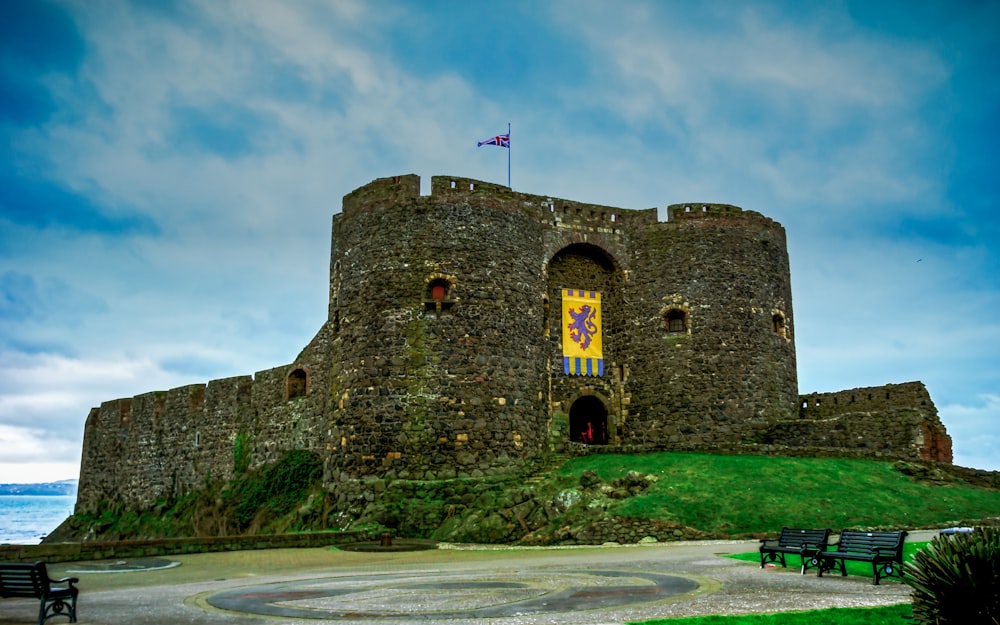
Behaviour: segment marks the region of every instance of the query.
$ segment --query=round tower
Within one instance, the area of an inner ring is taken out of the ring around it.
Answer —
[[[624,424],[624,440],[676,447],[703,448],[725,447],[756,442],[760,431],[772,422],[796,417],[798,400],[790,274],[783,226],[757,213],[727,205],[698,203],[669,206],[668,221],[632,231],[629,315],[633,323],[628,361],[631,416]]]
[[[375,474],[413,479],[435,479],[510,470],[541,451],[546,420],[542,342],[541,222],[529,211],[522,210],[506,188],[458,178],[434,177],[431,196],[419,196],[419,180],[415,175],[377,180],[345,197],[343,213],[334,217],[331,274],[330,319],[334,329],[331,347],[329,475],[337,480]]]

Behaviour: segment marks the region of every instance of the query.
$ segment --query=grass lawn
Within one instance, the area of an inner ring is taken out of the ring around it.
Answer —
[[[633,623],[629,625],[814,625],[899,625],[908,621],[913,616],[910,603],[904,603],[891,606],[874,608],[839,608],[793,612],[728,616],[713,616],[650,620]]]
[[[782,527],[828,527],[836,532],[844,528],[895,528],[946,527],[966,520],[995,516],[1000,507],[1000,490],[973,487],[958,480],[944,484],[921,483],[895,469],[890,461],[830,458],[805,458],[663,452],[638,455],[598,454],[569,460],[557,471],[560,476],[572,478],[589,469],[608,482],[625,476],[630,470],[655,477],[656,481],[641,494],[616,501],[607,508],[608,513],[619,516],[658,519],[706,531],[738,536],[774,534]]]

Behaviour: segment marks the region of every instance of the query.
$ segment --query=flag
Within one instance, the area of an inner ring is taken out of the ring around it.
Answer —
[[[603,359],[601,317],[601,292],[562,289],[562,338],[564,362],[564,374],[569,375],[603,376]]]
[[[484,145],[495,145],[499,147],[510,148],[510,135],[509,134],[499,135],[477,143],[477,147],[481,147]]]

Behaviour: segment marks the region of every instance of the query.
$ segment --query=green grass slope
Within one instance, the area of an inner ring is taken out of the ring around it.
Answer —
[[[547,544],[592,544],[612,540],[629,543],[644,538],[651,522],[660,540],[714,537],[748,537],[775,533],[783,526],[805,527],[909,529],[967,524],[977,519],[1000,518],[1000,488],[969,484],[950,474],[947,466],[851,459],[716,455],[694,453],[598,454],[570,459],[546,458],[533,473],[429,481],[377,480],[382,496],[363,501],[349,512],[336,509],[336,485],[323,489],[320,457],[312,452],[290,452],[280,461],[243,474],[237,479],[141,510],[105,505],[99,515],[76,515],[60,526],[61,540],[150,538],[359,529],[394,532],[395,536],[457,542]]]
[[[908,528],[946,526],[969,520],[1000,516],[1000,490],[974,487],[959,480],[920,482],[900,471],[894,463],[874,460],[721,455],[686,453],[657,453],[640,455],[603,454],[571,459],[556,472],[561,477],[578,479],[590,470],[607,483],[623,478],[631,471],[646,475],[650,485],[640,494],[617,500],[605,509],[612,515],[661,520],[714,533],[741,535],[773,532],[784,526],[846,528],[875,527]]]

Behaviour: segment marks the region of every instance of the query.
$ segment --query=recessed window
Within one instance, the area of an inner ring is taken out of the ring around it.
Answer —
[[[450,281],[444,278],[434,278],[428,282],[424,300],[425,310],[431,313],[439,313],[448,311],[454,306],[454,301],[451,296],[452,284]]]
[[[776,334],[782,337],[786,337],[787,335],[785,316],[779,312],[775,312],[772,317],[772,331]]]
[[[674,334],[681,334],[686,333],[687,327],[686,313],[682,310],[677,309],[673,309],[668,311],[665,317],[665,322],[669,333]]]
[[[307,393],[308,387],[308,376],[306,370],[301,368],[296,368],[289,373],[286,382],[286,396],[288,400],[304,397]]]

